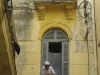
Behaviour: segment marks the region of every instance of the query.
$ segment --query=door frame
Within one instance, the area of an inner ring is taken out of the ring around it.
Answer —
[[[62,42],[63,43],[63,42],[68,42],[70,46],[70,44],[68,39],[44,39],[45,36],[47,35],[49,32],[55,31],[55,30],[50,30],[50,31],[48,31],[47,33],[46,32],[42,40],[42,51],[41,51],[41,64],[43,64],[42,59],[44,58],[42,56],[43,55],[43,42],[46,42],[48,46],[49,45],[49,42]],[[68,54],[69,54],[69,61],[70,61],[70,49]],[[47,49],[47,56],[46,59],[48,59],[48,49]],[[63,31],[61,31],[68,38],[67,35]],[[60,31],[60,30],[56,30],[56,31]],[[63,54],[62,54],[62,58],[63,58]],[[70,67],[69,67],[69,70],[70,70]],[[69,71],[69,73],[71,72]],[[70,64],[69,65],[70,66]],[[55,37],[55,36],[54,36]],[[70,48],[70,47],[69,48]],[[69,75],[70,75],[70,74]]]

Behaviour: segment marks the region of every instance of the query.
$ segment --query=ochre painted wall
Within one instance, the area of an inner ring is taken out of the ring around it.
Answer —
[[[93,41],[93,36],[92,25],[88,38],[88,48],[87,46],[87,42],[85,39],[85,38],[87,27],[84,22],[85,22],[84,18],[81,18],[78,13],[77,10],[78,9],[73,9],[73,20],[67,20],[66,11],[66,6],[65,4],[59,5],[60,4],[50,5],[52,4],[45,5],[45,20],[38,20],[38,10],[24,9],[28,6],[26,6],[25,7],[24,2],[31,4],[31,2],[26,0],[20,1],[13,0],[13,7],[16,7],[17,5],[18,9],[17,10],[13,10],[14,16],[15,25],[16,29],[17,37],[21,50],[21,51],[20,55],[16,55],[16,59],[17,73],[19,75],[28,75],[26,74],[33,75],[40,75],[40,71],[41,65],[40,67],[41,62],[42,38],[47,31],[54,29],[58,29],[63,31],[68,35],[69,39],[69,56],[70,54],[69,62],[70,68],[69,66],[69,71],[70,75],[88,75],[89,72],[91,74],[89,75],[94,75],[94,58]],[[82,1],[83,0],[78,0],[80,1],[77,1],[77,7]],[[25,8],[20,8],[24,6]],[[83,12],[82,10],[81,12]]]

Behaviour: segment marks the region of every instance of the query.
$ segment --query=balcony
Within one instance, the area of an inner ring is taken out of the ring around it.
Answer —
[[[74,5],[74,8],[77,8],[77,0],[31,0],[35,3],[34,4],[38,5],[41,4],[45,5],[50,4],[55,4],[53,5],[60,4],[66,4],[66,5],[70,4]]]
[[[76,2],[78,0],[32,0],[35,2]]]

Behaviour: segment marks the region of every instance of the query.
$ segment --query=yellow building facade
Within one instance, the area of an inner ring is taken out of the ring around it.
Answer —
[[[41,73],[41,68],[43,65],[44,61],[48,60],[51,64],[56,72],[57,75],[61,74],[64,75],[98,75],[100,74],[99,69],[100,71],[100,62],[99,57],[100,51],[99,53],[100,48],[100,44],[99,27],[100,29],[99,22],[99,0],[88,0],[92,6],[92,10],[91,14],[89,18],[92,18],[92,21],[89,22],[90,29],[90,33],[88,35],[88,40],[85,39],[87,31],[87,26],[85,23],[85,18],[82,18],[79,14],[78,10],[82,0],[76,0],[78,1],[73,0],[69,1],[58,1],[60,0],[52,1],[43,1],[19,0],[13,0],[13,14],[15,26],[16,27],[17,39],[21,49],[20,55],[16,55],[15,59],[16,63],[16,69],[15,66],[14,59],[11,42],[11,37],[9,29],[7,14],[9,14],[5,10],[4,0],[1,0],[0,3],[0,43],[1,41],[0,48],[0,75],[25,75],[29,74],[30,75],[40,75]],[[57,72],[57,69],[58,69],[62,70],[60,72],[62,73]],[[61,67],[58,67],[57,65],[59,65],[58,62],[59,62]],[[81,10],[80,12],[82,13],[85,11]],[[54,48],[57,47],[54,51],[53,47]],[[52,61],[56,63],[52,64]],[[56,69],[54,65],[56,65],[57,67]],[[95,27],[96,25],[96,29],[95,31]],[[62,54],[59,56],[57,55]],[[55,56],[56,58],[53,57]],[[59,61],[57,60],[60,59]],[[64,59],[65,61],[62,60]]]
[[[13,0],[13,9],[15,28],[16,26],[17,39],[21,49],[21,51],[20,55],[16,55],[16,59],[17,75],[40,75],[41,73],[41,69],[43,62],[43,61],[50,60],[49,57],[49,51],[45,51],[48,53],[46,55],[46,59],[43,59],[43,53],[46,52],[43,50],[49,50],[50,44],[50,42],[55,43],[61,43],[62,47],[61,50],[62,50],[61,54],[63,51],[63,49],[67,47],[68,52],[67,53],[68,56],[63,56],[63,53],[62,55],[62,59],[67,58],[68,58],[68,62],[66,70],[68,75],[97,75],[97,69],[95,68],[96,64],[96,60],[95,48],[94,44],[95,42],[93,37],[94,35],[93,30],[93,26],[91,25],[90,33],[88,35],[88,40],[85,40],[85,38],[87,30],[87,25],[85,25],[85,19],[79,16],[78,12],[78,8],[77,8],[82,1],[82,0],[73,1],[69,2],[64,1],[66,2],[59,1],[55,3],[48,2],[48,0],[45,4],[45,2],[37,1],[23,0],[22,1],[18,0]],[[64,34],[66,37],[66,39],[61,38],[56,39],[57,36],[61,36]],[[61,68],[63,75],[67,75],[66,74],[63,69],[63,67]],[[49,35],[48,33],[54,31],[54,35],[52,34]],[[67,42],[68,45],[63,46],[62,44]],[[48,37],[48,39],[45,39],[46,34],[48,34],[48,36],[46,38]],[[52,39],[50,40],[49,38],[52,38],[53,35],[54,37],[53,41]],[[93,1],[91,0],[89,0],[92,5]],[[62,34],[57,35],[60,31]],[[57,61],[63,63],[63,59],[62,61]],[[44,46],[43,43],[46,42],[46,43]],[[46,48],[43,47],[46,46]],[[83,12],[82,10],[81,13]],[[92,14],[93,16],[93,11]],[[60,65],[63,66],[65,65]]]

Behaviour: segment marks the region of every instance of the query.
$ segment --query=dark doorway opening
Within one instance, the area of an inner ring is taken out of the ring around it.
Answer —
[[[49,52],[54,53],[61,53],[62,51],[62,43],[60,42],[49,42]]]

